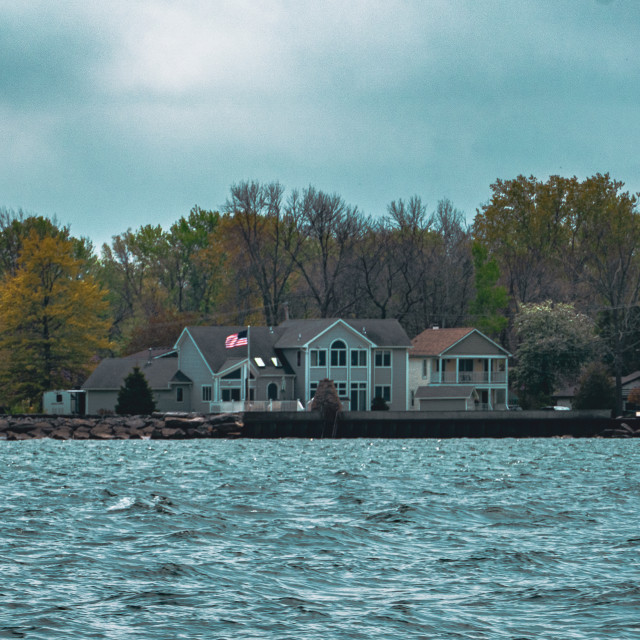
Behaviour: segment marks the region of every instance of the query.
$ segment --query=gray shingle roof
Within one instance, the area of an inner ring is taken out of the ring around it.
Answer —
[[[248,346],[241,346],[230,349],[225,349],[225,341],[228,335],[247,329],[246,327],[228,326],[198,326],[186,328],[204,358],[214,373],[224,370],[235,363],[246,359],[248,352]],[[262,358],[266,366],[259,368],[262,375],[273,374],[292,373],[291,369],[280,355],[276,345],[284,330],[279,327],[267,327],[258,326],[249,328],[250,352],[253,367],[258,368],[254,359],[258,357]],[[275,367],[272,362],[272,357],[278,357],[284,367]]]
[[[148,360],[137,357],[127,357],[125,358],[108,358],[101,361],[83,385],[82,389],[118,389],[123,385],[125,377],[133,371],[134,367],[138,366],[144,375],[150,387],[156,390],[169,388],[171,382],[188,383],[192,382],[185,374],[178,370],[178,358],[163,358]]]
[[[343,319],[343,322],[379,347],[411,347],[411,342],[408,336],[398,321],[394,319]],[[276,327],[285,331],[276,346],[280,348],[295,348],[306,344],[334,324],[340,320],[336,318],[289,320]]]
[[[423,386],[418,388],[415,395],[415,399],[465,399],[471,397],[475,390],[475,386],[457,385],[455,386]]]

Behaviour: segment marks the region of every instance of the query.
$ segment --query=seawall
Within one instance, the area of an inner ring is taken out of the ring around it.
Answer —
[[[442,438],[621,437],[640,437],[640,419],[612,419],[607,411],[577,411],[557,412],[537,411],[519,412],[350,412],[341,415],[335,423],[325,423],[318,414],[309,412],[282,413],[270,412],[249,412],[242,414],[195,415],[191,414],[154,414],[150,416],[62,416],[51,415],[7,416],[0,417],[0,440],[27,440],[41,438],[64,440],[161,439],[226,438]]]

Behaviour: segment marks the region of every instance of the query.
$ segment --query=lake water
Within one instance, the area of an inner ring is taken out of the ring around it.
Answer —
[[[0,638],[253,639],[455,639],[635,639],[640,638],[640,445],[637,440],[464,440],[243,440],[67,442],[48,441],[0,442]]]

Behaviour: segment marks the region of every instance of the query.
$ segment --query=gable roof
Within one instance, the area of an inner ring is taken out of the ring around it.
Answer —
[[[234,367],[245,361],[249,352],[248,346],[240,346],[229,349],[225,348],[225,340],[229,335],[246,330],[247,326],[192,326],[185,329],[183,333],[187,333],[191,338],[205,361],[213,373],[218,373]],[[288,364],[280,355],[276,345],[284,330],[279,327],[252,326],[249,330],[251,364],[253,369],[259,370],[261,375],[293,373]],[[261,357],[266,367],[258,367],[255,362],[255,357]],[[274,357],[278,358],[283,366],[277,368],[272,361]]]
[[[107,358],[101,361],[93,372],[81,387],[85,389],[118,390],[122,386],[127,375],[137,366],[145,376],[151,389],[155,390],[168,389],[171,383],[191,383],[190,379],[185,374],[178,370],[178,358],[162,358],[147,360],[137,355],[123,358]]]
[[[280,348],[296,348],[304,346],[337,323],[343,323],[377,347],[411,347],[411,342],[406,333],[398,321],[394,319],[353,319],[324,318],[320,319],[305,319],[287,320],[276,328],[284,331],[276,346]]]
[[[510,355],[505,349],[476,329],[471,327],[462,327],[460,328],[441,329],[439,328],[427,329],[411,340],[413,348],[409,356],[440,356],[455,345],[473,333],[477,334],[502,351],[506,356]]]

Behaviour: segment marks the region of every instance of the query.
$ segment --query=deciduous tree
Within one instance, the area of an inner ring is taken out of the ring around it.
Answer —
[[[42,393],[47,390],[72,386],[82,382],[90,367],[92,358],[102,349],[109,347],[108,336],[110,323],[105,293],[91,275],[85,275],[83,262],[74,257],[74,242],[59,236],[41,238],[35,230],[24,241],[15,274],[6,274],[0,283],[0,350],[2,354],[0,376],[3,392],[10,405],[35,408],[40,406]]]

